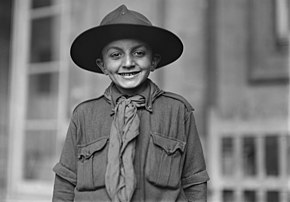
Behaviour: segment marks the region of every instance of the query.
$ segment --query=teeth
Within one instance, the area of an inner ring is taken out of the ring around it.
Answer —
[[[138,74],[138,72],[133,72],[131,73],[120,73],[120,75],[125,76],[130,76]]]

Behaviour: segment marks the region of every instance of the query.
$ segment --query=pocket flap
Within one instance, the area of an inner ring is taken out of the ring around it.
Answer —
[[[86,159],[91,157],[95,152],[102,150],[107,143],[107,142],[109,138],[107,137],[99,139],[98,140],[94,142],[84,146],[78,146],[78,158],[80,159],[84,157]]]
[[[154,144],[162,148],[168,155],[172,154],[179,149],[182,153],[184,151],[185,145],[186,143],[182,141],[175,139],[171,139],[167,137],[162,136],[156,133],[151,133],[152,139]]]

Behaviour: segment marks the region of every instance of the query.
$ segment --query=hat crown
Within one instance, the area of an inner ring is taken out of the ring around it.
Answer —
[[[111,12],[104,17],[100,24],[100,25],[119,24],[134,24],[139,25],[152,26],[152,23],[143,15],[135,11],[129,10],[125,5],[121,5],[121,6]]]

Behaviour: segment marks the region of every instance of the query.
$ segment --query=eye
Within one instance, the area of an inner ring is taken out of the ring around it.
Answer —
[[[145,55],[145,51],[141,50],[138,50],[133,53],[133,55],[137,57],[143,57]]]
[[[109,55],[109,56],[114,59],[117,59],[121,57],[121,53],[119,52],[114,52]]]

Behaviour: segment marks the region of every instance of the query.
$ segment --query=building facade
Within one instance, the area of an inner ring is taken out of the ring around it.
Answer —
[[[96,0],[7,0],[0,3],[1,12],[0,16],[3,28],[0,32],[0,42],[2,49],[0,53],[0,125],[0,199],[6,202],[23,201],[51,201],[54,174],[51,169],[58,160],[72,111],[78,103],[101,95],[110,81],[105,77],[86,72],[78,68],[72,63],[69,53],[71,42],[81,32],[100,23],[103,16],[120,5],[125,3],[130,9],[139,11],[149,17],[153,24],[171,30],[181,38],[184,44],[184,53],[178,61],[153,73],[151,79],[163,89],[179,93],[185,97],[195,109],[195,115],[205,154],[210,177],[208,198],[209,202],[290,202],[290,132],[288,115],[289,111],[289,68],[288,64],[289,50],[289,0],[283,0],[153,0],[141,1],[119,0],[114,1]]]

